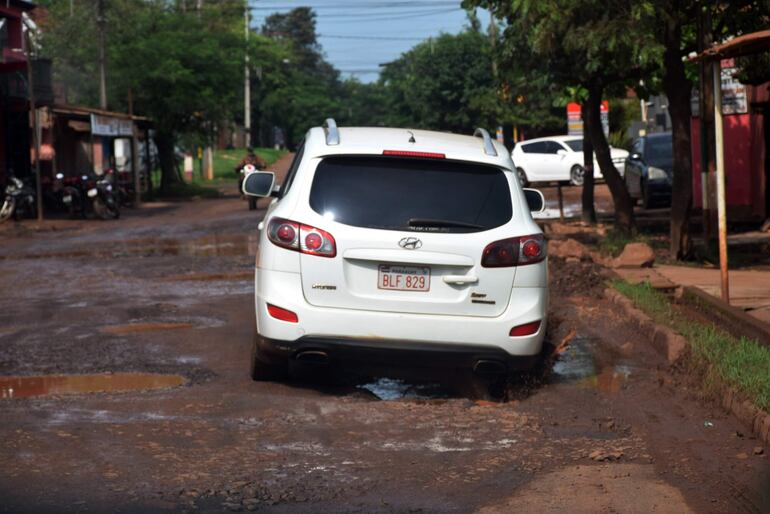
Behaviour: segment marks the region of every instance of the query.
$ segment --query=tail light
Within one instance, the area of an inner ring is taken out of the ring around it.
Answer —
[[[294,323],[298,323],[298,318],[297,314],[291,311],[275,306],[271,304],[267,304],[267,310],[269,315],[274,318],[282,321]]]
[[[317,228],[282,218],[272,218],[268,224],[267,233],[268,239],[274,244],[280,247],[306,254],[332,258],[336,256],[336,244],[333,236],[327,232]]]
[[[511,328],[509,335],[515,337],[526,336],[535,334],[539,329],[542,321],[538,320],[533,322],[528,323]]]
[[[509,238],[493,242],[486,246],[483,251],[481,263],[483,267],[504,267],[519,266],[536,263],[542,261],[546,256],[546,245],[544,237],[541,233],[532,235]]]

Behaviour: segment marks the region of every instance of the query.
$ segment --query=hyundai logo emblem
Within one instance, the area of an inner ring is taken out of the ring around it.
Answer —
[[[399,246],[405,249],[418,249],[422,247],[422,241],[415,237],[405,237],[398,242]]]

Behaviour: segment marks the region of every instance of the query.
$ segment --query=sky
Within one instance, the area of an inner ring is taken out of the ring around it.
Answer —
[[[343,77],[355,77],[364,82],[377,81],[380,64],[392,61],[421,41],[444,32],[449,33],[459,33],[467,24],[466,12],[460,7],[460,0],[249,0],[252,10],[252,27],[260,28],[266,17],[275,12],[287,12],[296,7],[310,6],[316,14],[316,28],[318,39],[329,62],[342,72]],[[484,26],[488,23],[488,13],[485,19],[480,10],[479,15]]]

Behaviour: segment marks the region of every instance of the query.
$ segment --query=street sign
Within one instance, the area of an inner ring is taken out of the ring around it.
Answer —
[[[111,117],[100,115],[91,114],[91,131],[93,135],[118,137],[119,136],[133,136],[133,124],[131,120]]]

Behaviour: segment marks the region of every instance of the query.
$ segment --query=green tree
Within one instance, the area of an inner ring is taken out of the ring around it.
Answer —
[[[393,62],[386,64],[381,75],[380,84],[387,92],[388,117],[386,122],[392,125],[469,133],[475,126],[496,127],[498,100],[492,73],[491,44],[486,36],[474,30],[469,30],[456,35],[443,34],[437,38],[420,43]]]
[[[181,180],[174,156],[174,147],[180,134],[199,134],[206,137],[218,121],[232,117],[236,99],[242,83],[245,48],[242,33],[242,15],[246,0],[227,0],[205,3],[202,10],[179,7],[164,0],[114,0],[107,3],[107,28],[108,82],[110,93],[110,107],[124,109],[128,90],[133,92],[135,112],[152,118],[156,128],[156,138],[162,169],[162,191]],[[95,1],[77,2],[77,7],[71,15],[65,2],[51,3],[52,12],[43,27],[45,48],[54,59],[56,71],[69,83],[74,99],[94,106],[97,78],[95,37]]]
[[[467,0],[467,4],[490,8],[494,15],[506,21],[504,42],[516,50],[516,56],[524,61],[531,74],[541,77],[548,77],[563,95],[573,96],[585,95],[585,129],[594,149],[602,173],[611,191],[615,208],[617,226],[628,233],[634,229],[633,204],[622,179],[612,163],[608,143],[600,124],[600,105],[604,95],[619,96],[629,87],[648,75],[659,57],[661,46],[645,31],[640,29],[641,23],[654,14],[625,2],[607,2],[600,0]]]

